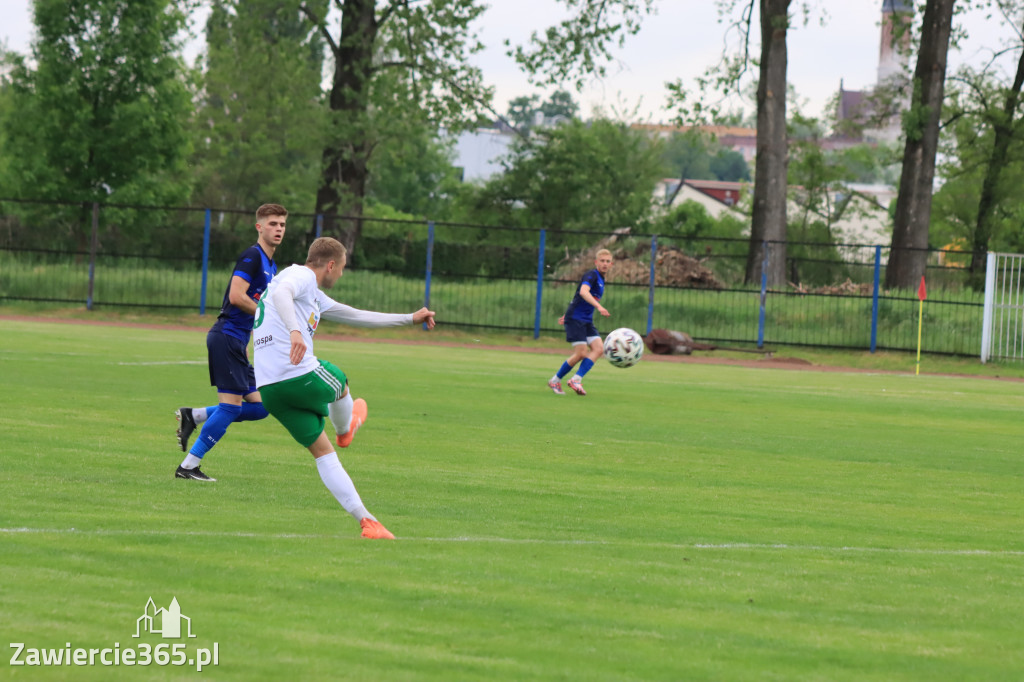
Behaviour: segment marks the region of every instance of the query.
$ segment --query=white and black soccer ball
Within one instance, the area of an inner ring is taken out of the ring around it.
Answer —
[[[614,366],[620,368],[628,368],[638,363],[642,357],[645,349],[643,338],[634,330],[627,328],[619,328],[609,332],[604,341],[604,357]]]

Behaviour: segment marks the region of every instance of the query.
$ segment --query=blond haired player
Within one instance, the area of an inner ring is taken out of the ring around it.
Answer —
[[[363,327],[385,327],[423,323],[433,329],[435,313],[424,307],[412,314],[390,314],[360,310],[334,301],[322,291],[331,288],[342,275],[347,261],[346,247],[333,238],[323,237],[315,240],[310,246],[305,264],[289,266],[275,277],[257,309],[253,337],[256,382],[267,410],[284,425],[294,439],[309,450],[315,459],[322,481],[346,511],[359,521],[364,539],[394,539],[393,535],[366,509],[351,479],[340,463],[334,445],[324,431],[325,418],[329,418],[336,432],[336,445],[347,448],[358,428],[367,420],[367,408],[365,400],[352,400],[346,375],[330,362],[320,360],[313,354],[313,337],[322,319]]]
[[[566,385],[580,396],[586,396],[582,383],[583,378],[603,353],[603,341],[593,321],[593,315],[595,311],[606,317],[610,316],[610,312],[601,305],[600,300],[604,294],[605,278],[613,263],[612,253],[606,249],[601,249],[595,255],[595,267],[584,275],[564,315],[559,319],[559,323],[565,325],[566,340],[572,345],[572,353],[563,363],[557,372],[548,382],[548,386],[555,394],[564,395],[560,381],[579,363],[579,368]]]

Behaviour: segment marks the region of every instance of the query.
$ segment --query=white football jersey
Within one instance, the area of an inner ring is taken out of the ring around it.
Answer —
[[[335,301],[318,288],[315,273],[308,266],[295,264],[287,268],[275,276],[258,304],[253,330],[254,363],[257,388],[304,375],[320,366],[313,351],[313,337],[322,318],[363,327],[381,327],[412,324],[412,314],[388,314],[360,310]],[[298,365],[292,364],[290,359],[291,345],[289,320],[294,320],[295,327],[302,335],[307,351]],[[291,305],[293,312],[283,314],[279,308],[284,305]]]

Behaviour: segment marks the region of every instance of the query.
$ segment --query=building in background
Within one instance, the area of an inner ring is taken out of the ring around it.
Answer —
[[[909,84],[910,30],[913,14],[913,3],[909,0],[883,0],[880,25],[879,59],[874,87],[862,90],[847,90],[842,79],[839,88],[837,111],[837,133],[832,142],[833,147],[850,145],[862,142],[895,143],[901,135],[901,113],[909,106],[910,96]]]

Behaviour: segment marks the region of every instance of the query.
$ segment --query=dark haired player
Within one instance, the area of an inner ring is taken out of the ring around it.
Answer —
[[[256,387],[254,369],[248,358],[247,348],[258,303],[277,271],[273,256],[285,233],[288,211],[279,204],[263,204],[256,212],[257,242],[239,256],[224,296],[220,314],[207,335],[208,362],[211,385],[217,387],[218,405],[202,408],[181,407],[175,412],[179,423],[177,434],[179,447],[188,453],[176,470],[175,477],[201,481],[216,481],[200,470],[201,459],[221,440],[231,422],[263,419],[268,416]],[[188,449],[188,438],[201,422],[202,427],[194,444]]]

